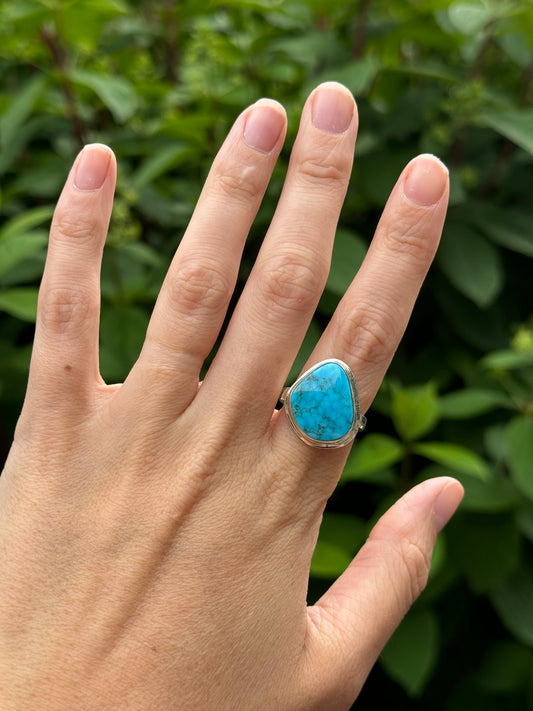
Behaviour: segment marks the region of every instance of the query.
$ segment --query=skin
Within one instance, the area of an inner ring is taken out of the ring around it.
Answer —
[[[41,289],[28,392],[0,485],[0,705],[3,710],[188,710],[341,711],[350,708],[380,651],[426,583],[435,537],[457,508],[463,492],[459,482],[446,477],[427,481],[408,492],[383,516],[348,569],[313,607],[305,605],[309,568],[323,509],[339,478],[350,447],[318,451],[297,439],[283,412],[274,409],[326,281],[336,225],[349,180],[357,128],[357,109],[349,91],[331,82],[315,89],[306,103],[279,205],[216,358],[199,388],[199,370],[218,336],[235,283],[242,249],[285,137],[286,115],[278,103],[263,99],[240,115],[215,160],[196,209],[162,286],[138,361],[122,385],[105,385],[98,371],[99,267],[113,200],[117,164],[111,151],[103,145],[87,146],[77,158],[55,210]],[[421,155],[405,168],[392,192],[366,258],[307,365],[333,356],[347,362],[356,376],[363,413],[369,407],[398,344],[439,241],[448,199],[448,173],[437,158]]]

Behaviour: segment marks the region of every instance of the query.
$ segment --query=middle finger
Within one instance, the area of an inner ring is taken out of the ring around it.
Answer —
[[[357,109],[351,93],[342,85],[332,82],[320,86],[311,94],[303,110],[299,133],[293,149],[285,183],[276,212],[253,269],[230,323],[223,342],[202,386],[201,398],[213,399],[231,409],[240,405],[248,393],[254,392],[253,402],[246,401],[247,412],[260,428],[266,427],[274,405],[303,339],[327,279],[335,230],[350,178],[357,127]]]

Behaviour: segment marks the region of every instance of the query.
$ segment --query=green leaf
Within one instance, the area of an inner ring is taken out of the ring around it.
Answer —
[[[428,585],[434,581],[445,567],[447,563],[447,549],[446,538],[443,536],[438,536],[431,556],[431,561],[430,570],[428,578]]]
[[[369,434],[356,441],[349,456],[342,476],[344,481],[353,480],[357,480],[362,476],[372,472],[381,470],[396,463],[402,459],[404,455],[404,447],[401,442],[387,435],[377,433],[375,434]]]
[[[168,170],[169,168],[179,164],[189,156],[191,152],[190,147],[185,144],[173,143],[173,144],[164,146],[158,150],[145,161],[141,165],[133,177],[131,182],[134,189],[139,189],[152,181]]]
[[[425,442],[412,445],[413,452],[425,457],[430,460],[449,468],[453,471],[477,477],[478,478],[484,480],[489,476],[490,470],[486,462],[473,451],[463,446],[448,442]]]
[[[340,228],[337,231],[334,244],[330,271],[327,283],[326,288],[341,297],[345,294],[360,266],[365,258],[368,247],[362,237],[350,231]]]
[[[21,20],[24,21],[36,15],[40,15],[45,13],[47,3],[43,0],[20,0],[16,3],[5,3],[0,6],[2,9],[2,20],[11,22],[14,21],[16,22]],[[25,22],[23,27],[26,27]]]
[[[418,76],[450,82],[456,82],[459,78],[457,72],[442,62],[429,59],[422,60],[421,57],[418,61],[412,62],[405,62],[393,67],[386,67],[387,71],[391,71],[400,74],[410,74]]]
[[[525,352],[520,352],[512,350],[503,350],[490,353],[481,360],[481,366],[494,370],[513,370],[533,366],[533,354]]]
[[[505,425],[501,423],[490,425],[484,429],[483,438],[483,444],[486,451],[490,458],[499,465],[503,463],[507,458],[507,447],[504,436],[505,430]]]
[[[4,285],[19,283],[24,280],[24,269],[21,274],[16,268],[23,263],[27,260],[37,256],[41,259],[34,259],[35,267],[40,275],[42,268],[42,262],[48,240],[48,230],[34,230],[36,226],[49,221],[53,211],[51,205],[28,210],[8,220],[0,231],[0,276]]]
[[[491,693],[504,694],[512,693],[522,687],[526,687],[530,679],[533,665],[533,654],[532,650],[512,640],[503,640],[497,642],[490,647],[481,662],[476,674],[476,678],[481,687]]]
[[[461,510],[479,513],[499,513],[514,510],[521,500],[521,496],[507,476],[497,471],[491,471],[489,475],[483,479],[456,471],[450,471],[449,467],[433,463],[423,469],[416,481],[421,481],[436,477],[453,475],[464,486],[464,496],[460,506]]]
[[[0,284],[3,289],[28,285],[40,281],[43,273],[46,257],[46,251],[44,247],[41,250],[13,265],[9,271],[5,271],[0,278]]]
[[[402,389],[397,387],[393,391],[391,405],[391,415],[396,430],[405,441],[411,441],[421,437],[431,431],[439,420],[439,409],[435,386],[430,383],[423,386],[415,386]]]
[[[519,66],[525,71],[531,61],[531,50],[525,37],[527,31],[523,33],[517,33],[501,34],[497,39],[498,43],[513,60]]]
[[[231,6],[235,6],[239,8],[247,8],[245,7],[267,10],[273,8],[279,8],[283,4],[283,0],[226,0],[225,5]],[[207,6],[211,9],[215,9],[219,7],[220,3],[216,0],[208,0]]]
[[[48,241],[48,236],[46,232],[34,232],[6,240],[0,241],[0,278],[7,274],[17,265],[26,259],[44,251]]]
[[[374,56],[369,55],[365,57],[340,67],[333,67],[313,78],[313,87],[325,81],[337,81],[347,86],[354,95],[359,96],[365,93],[376,76],[379,70],[379,60]]]
[[[114,247],[117,251],[122,252],[134,258],[139,263],[152,267],[161,268],[165,262],[163,256],[152,247],[142,242],[132,241],[118,244]]]
[[[67,44],[76,47],[77,51],[93,52],[97,51],[98,40],[102,32],[102,26],[118,15],[130,12],[127,2],[115,0],[92,0],[88,2],[62,2],[61,23],[62,34]]]
[[[530,502],[526,502],[522,502],[522,505],[517,512],[517,521],[519,529],[524,537],[533,543],[533,507]]]
[[[354,173],[354,187],[369,201],[380,207],[385,205],[400,173],[413,156],[411,147],[402,145],[390,149],[374,150],[358,159]]]
[[[22,213],[6,221],[0,230],[0,242],[26,234],[44,222],[48,222],[52,216],[54,209],[52,206],[44,206],[26,210]]]
[[[480,123],[493,129],[532,155],[533,155],[533,109],[528,109],[518,110],[519,109],[501,112],[485,112],[479,118]]]
[[[34,136],[39,136],[48,130],[52,122],[48,117],[42,115],[38,116],[29,116],[27,120],[20,126],[14,134],[12,141],[1,147],[0,154],[0,174],[4,174],[10,169],[17,166],[17,159],[27,146],[27,145]]]
[[[504,273],[500,255],[497,249],[482,235],[465,224],[455,222],[449,223],[437,255],[439,266],[455,288],[479,307],[484,308],[492,304],[499,294],[503,285]]]
[[[278,53],[285,55],[289,58],[291,62],[299,65],[306,65],[310,70],[316,67],[318,58],[327,55],[331,47],[331,36],[323,32],[313,31],[310,28],[306,33],[295,35],[287,35],[273,41],[271,45],[271,49]]]
[[[492,593],[491,600],[500,618],[509,631],[519,640],[533,648],[533,572],[526,566],[522,566]]]
[[[19,129],[29,117],[37,100],[42,93],[47,82],[47,77],[43,75],[39,75],[27,81],[10,102],[7,109],[0,118],[0,147],[3,149],[7,148],[14,140],[15,136]]]
[[[514,483],[523,494],[533,501],[533,417],[529,416],[522,416],[512,420],[507,427],[505,436],[508,449],[508,453],[511,476]]]
[[[489,7],[478,2],[454,2],[448,9],[449,18],[456,30],[466,35],[470,35],[479,33],[491,18]]]
[[[442,324],[450,332],[446,341],[446,349],[450,347],[451,333],[478,351],[486,352],[501,347],[503,343],[508,342],[508,317],[503,311],[499,303],[493,304],[492,308],[481,310],[470,300],[465,297],[438,274],[433,274],[438,280],[434,288],[433,294],[438,303],[444,319]]]
[[[342,574],[349,565],[352,559],[345,549],[340,546],[318,540],[311,562],[311,575],[315,577],[326,578],[335,578]]]
[[[411,697],[419,696],[429,680],[437,662],[439,649],[439,633],[437,617],[432,611],[428,610],[417,611],[413,610],[404,619],[387,644],[380,657],[380,661],[389,676],[400,684]]]
[[[507,578],[518,563],[521,547],[521,537],[515,522],[514,513],[490,514],[473,514],[457,517],[447,534],[447,538],[451,556],[462,571],[474,593],[481,594],[494,588]]]
[[[90,71],[75,69],[71,75],[71,79],[76,83],[86,86],[94,91],[111,112],[117,122],[124,123],[133,116],[138,107],[138,97],[134,88],[124,77],[105,75]]]
[[[38,289],[35,287],[21,287],[0,291],[0,311],[3,311],[19,319],[31,322],[35,322],[37,309]]]
[[[367,525],[363,520],[350,515],[326,512],[323,517],[318,542],[311,563],[311,574],[316,577],[327,578],[336,578],[348,567],[355,553],[363,543],[366,537]]]
[[[533,218],[533,212],[518,209],[514,207],[503,208],[486,203],[473,203],[468,204],[467,208],[456,211],[460,218],[466,220],[494,242],[508,249],[533,258],[533,232],[532,228]]]
[[[481,480],[475,477],[460,473],[456,475],[462,484],[465,490],[465,494],[461,506],[465,511],[482,512],[499,512],[514,509],[519,501],[519,495],[509,479],[498,473],[491,473],[491,475]]]
[[[467,419],[478,416],[502,407],[512,408],[512,403],[506,395],[502,391],[484,389],[469,388],[444,395],[439,398],[439,409],[441,418],[448,419]]]
[[[324,512],[320,530],[319,540],[323,542],[343,548],[352,557],[366,539],[367,523],[361,519],[351,515],[332,512]]]
[[[117,382],[123,380],[136,360],[143,344],[148,322],[148,315],[138,307],[132,306],[107,306],[102,310],[101,325],[101,332],[100,365],[102,374],[105,380],[112,382]]]

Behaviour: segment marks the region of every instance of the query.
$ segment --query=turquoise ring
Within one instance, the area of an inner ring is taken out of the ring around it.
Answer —
[[[291,426],[298,436],[308,445],[321,448],[336,448],[344,446],[352,442],[358,432],[364,429],[367,419],[361,414],[355,378],[349,366],[337,359],[329,359],[320,362],[302,374],[295,383],[284,392],[281,399]]]

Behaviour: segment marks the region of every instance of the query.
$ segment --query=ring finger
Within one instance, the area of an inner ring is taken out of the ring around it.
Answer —
[[[334,357],[347,363],[355,374],[362,413],[366,411],[375,396],[405,329],[421,286],[438,246],[447,207],[449,183],[447,169],[436,157],[422,154],[406,166],[389,198],[367,256],[349,289],[343,298],[311,357],[306,368],[322,360]],[[302,472],[318,464],[323,471],[326,461],[332,474],[334,484],[349,450],[347,446],[335,452],[328,451],[318,452],[296,438],[284,414],[281,410],[274,419],[273,448],[282,458],[299,449]]]

